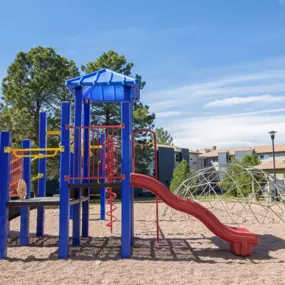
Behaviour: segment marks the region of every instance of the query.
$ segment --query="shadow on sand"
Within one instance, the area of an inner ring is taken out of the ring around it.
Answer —
[[[262,260],[274,260],[274,262],[285,262],[285,261],[270,256],[270,251],[277,251],[285,248],[285,240],[279,238],[269,234],[259,236],[260,244],[254,248],[252,256],[244,258],[236,256],[230,252],[228,244],[216,237],[209,238],[205,237],[201,240],[201,238],[180,238],[162,239],[158,244],[154,238],[135,238],[135,242],[131,259],[135,260],[184,261],[192,261],[200,263],[258,263]],[[90,237],[86,238],[81,238],[81,246],[77,247],[71,246],[71,238],[70,241],[70,255],[69,259],[74,260],[100,260],[104,261],[109,260],[116,260],[120,259],[120,247],[121,241],[119,237]],[[37,261],[57,260],[58,236],[46,236],[39,238],[31,236],[29,247],[55,247],[55,251],[45,258],[36,258],[32,256],[17,258],[7,258],[11,262],[20,260],[24,262]],[[11,232],[11,236],[9,239],[9,247],[19,247],[19,241],[18,232]],[[197,243],[203,244],[204,248],[194,248]]]

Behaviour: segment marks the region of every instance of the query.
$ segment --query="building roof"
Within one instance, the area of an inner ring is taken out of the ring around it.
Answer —
[[[208,152],[201,154],[200,157],[209,158],[214,157],[218,157],[218,153],[221,152],[229,152],[230,155],[234,155],[236,152],[241,151],[247,151],[254,150],[256,154],[261,154],[272,153],[272,145],[263,145],[265,146],[260,146],[244,147],[238,148],[222,149],[218,149],[212,150]],[[285,144],[276,144],[275,147],[275,152],[285,152]]]
[[[172,145],[165,145],[159,144],[158,143],[157,148],[161,147],[164,148],[173,148],[175,152],[176,151],[177,151],[184,148]],[[189,153],[196,154],[200,154],[200,152],[193,150],[189,150]]]
[[[177,147],[173,145],[169,145],[157,144],[157,147],[170,148],[176,149],[175,148]]]
[[[189,150],[189,153],[194,154],[201,154],[201,152],[193,150]]]
[[[85,88],[83,90],[83,99],[89,99],[95,102],[120,102],[124,101],[129,102],[138,101],[140,94],[140,84],[138,79],[127,76],[105,68],[92,73],[83,75],[75,78],[70,79],[66,81],[66,85],[73,94],[76,94],[76,88],[79,87]]]
[[[66,86],[70,88],[73,88],[79,86],[132,86],[132,87],[139,84],[138,80],[129,76],[124,75],[106,68],[94,72],[70,79],[66,81]]]
[[[229,152],[231,156],[232,155],[236,154],[234,153],[238,151],[243,151],[252,150],[252,148],[248,147],[242,147],[240,148],[224,149],[218,149],[212,150],[208,152],[204,153],[199,157],[218,157],[218,153],[223,152]]]
[[[263,146],[258,146],[254,147],[255,151],[257,154],[268,153],[272,153],[272,145],[267,145]],[[285,144],[276,144],[275,147],[275,152],[285,152]]]
[[[274,168],[273,164],[273,160],[264,160],[266,161],[262,161],[261,165],[255,166],[255,168],[263,170],[273,170]],[[275,168],[278,169],[285,169],[285,161],[283,160],[276,160],[275,163]]]

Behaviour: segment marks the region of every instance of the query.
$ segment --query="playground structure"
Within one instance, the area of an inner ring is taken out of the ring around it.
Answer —
[[[134,239],[134,192],[133,187],[148,189],[169,206],[198,218],[214,233],[221,238],[229,242],[230,248],[236,255],[247,256],[252,253],[252,247],[258,243],[258,237],[245,229],[225,226],[208,210],[194,201],[181,198],[173,194],[158,180],[145,175],[134,173],[134,156],[133,145],[134,141],[133,122],[133,103],[139,100],[140,86],[136,79],[105,69],[69,80],[65,83],[74,96],[74,124],[71,124],[71,102],[62,102],[61,110],[60,147],[53,149],[47,148],[45,135],[41,136],[41,132],[46,133],[46,118],[40,120],[40,144],[38,149],[32,149],[30,140],[23,140],[23,149],[12,149],[11,144],[11,132],[1,132],[0,137],[0,258],[7,258],[7,246],[9,227],[9,212],[14,208],[20,208],[21,219],[20,238],[20,245],[29,245],[29,214],[31,208],[37,208],[37,236],[44,236],[44,207],[50,205],[59,207],[59,243],[58,258],[67,258],[69,254],[69,232],[70,206],[72,206],[72,243],[75,247],[80,245],[80,237],[89,237],[89,210],[90,196],[99,190],[101,195],[101,218],[105,213],[105,188],[109,194],[110,218],[108,225],[112,229],[112,225],[117,218],[113,216],[114,206],[112,201],[115,197],[113,190],[121,190],[122,198],[121,229],[121,257],[126,258],[131,256]],[[46,157],[48,151],[53,151],[52,155],[60,152],[60,197],[45,197],[45,190],[46,176],[39,178],[38,198],[30,198],[31,184],[31,153],[36,152],[39,158],[39,173],[46,173]],[[90,110],[91,102],[98,103],[121,103],[121,124],[116,126],[90,126]],[[22,178],[26,184],[26,199],[11,200],[9,187],[10,183],[11,155],[22,153]],[[71,142],[71,131],[74,137]]]
[[[182,198],[194,200],[215,213],[223,211],[227,219],[224,218],[223,222],[233,224],[246,223],[249,217],[258,224],[262,224],[268,220],[272,223],[277,219],[285,224],[284,209],[284,197],[285,189],[284,182],[278,181],[274,182],[274,176],[254,167],[250,167],[232,163],[221,165],[214,163],[212,167],[201,169],[181,183],[172,193]],[[163,218],[168,216],[171,220],[177,211],[166,206],[162,214]],[[275,195],[275,190],[277,193],[277,202],[273,199]],[[241,180],[239,175],[243,175],[245,179]]]

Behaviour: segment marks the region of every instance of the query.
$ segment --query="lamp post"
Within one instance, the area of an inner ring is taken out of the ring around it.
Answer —
[[[271,134],[270,135],[272,142],[272,150],[273,160],[274,176],[274,184],[275,182],[274,189],[274,197],[275,195],[274,199],[277,200],[278,196],[276,185],[276,173],[275,156],[275,147],[274,143],[275,135],[277,132],[275,131],[271,131],[267,133]]]

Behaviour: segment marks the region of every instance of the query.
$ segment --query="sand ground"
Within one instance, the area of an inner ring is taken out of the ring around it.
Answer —
[[[8,259],[0,261],[0,284],[92,284],[178,284],[285,284],[285,272],[284,268],[285,254],[285,224],[277,219],[267,219],[264,224],[259,225],[254,219],[248,218],[242,225],[259,235],[260,243],[254,250],[253,256],[246,258],[236,257],[229,251],[228,244],[216,237],[199,221],[181,214],[175,214],[170,222],[168,217],[161,218],[160,225],[160,235],[164,237],[158,245],[155,239],[155,204],[149,203],[135,203],[135,230],[136,238],[132,259],[120,259],[120,219],[114,225],[114,232],[112,236],[104,221],[99,221],[99,206],[91,206],[90,238],[82,238],[81,247],[70,247],[70,258],[66,260],[57,260],[58,209],[46,209],[45,237],[40,238],[31,237],[31,245],[27,247],[19,247],[19,219],[11,220],[11,236],[9,240]],[[31,232],[35,234],[36,211],[31,211]],[[226,215],[224,211],[217,210],[219,216]],[[120,204],[115,212],[120,217]],[[164,208],[164,204],[160,204],[160,213]],[[255,212],[259,211],[258,206]]]

